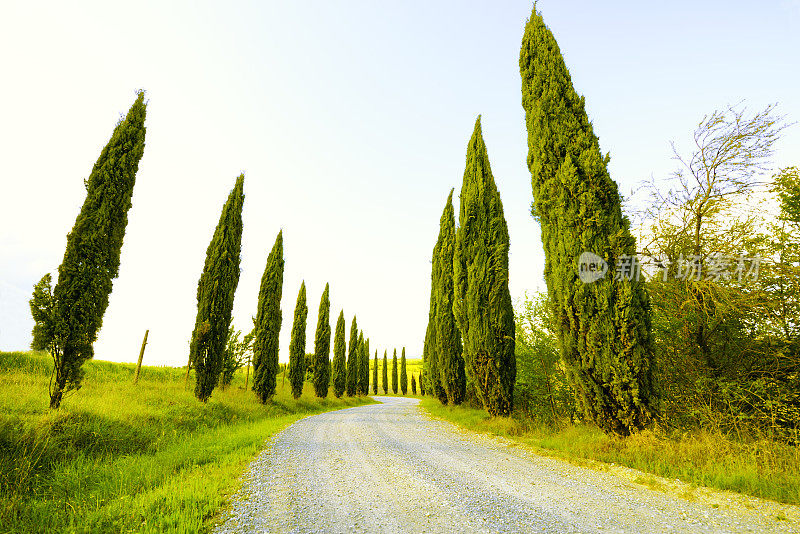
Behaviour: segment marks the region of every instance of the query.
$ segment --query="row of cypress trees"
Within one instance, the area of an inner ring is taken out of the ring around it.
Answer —
[[[514,315],[508,285],[508,261],[509,237],[501,201],[491,170],[478,116],[469,142],[460,198],[459,224],[456,228],[451,189],[441,217],[439,235],[433,250],[429,317],[423,352],[425,383],[420,386],[443,403],[460,404],[465,398],[468,379],[476,396],[491,415],[509,415],[513,408],[513,392],[516,372]]]

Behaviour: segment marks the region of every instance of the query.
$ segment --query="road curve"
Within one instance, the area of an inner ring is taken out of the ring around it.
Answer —
[[[617,473],[595,470],[527,452],[506,441],[458,429],[455,425],[427,418],[414,398],[374,397],[382,402],[303,418],[275,436],[245,474],[241,490],[232,497],[232,505],[214,532],[221,534],[245,532],[336,532],[349,533],[386,532],[540,532],[555,533],[580,532],[647,533],[800,532],[799,508],[716,492],[714,498],[683,497],[672,491],[656,491]]]

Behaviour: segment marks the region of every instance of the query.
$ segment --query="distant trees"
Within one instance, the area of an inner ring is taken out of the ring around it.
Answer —
[[[284,267],[282,231],[280,231],[268,257],[265,269],[261,279],[257,313],[254,324],[255,332],[255,338],[253,348],[253,390],[259,398],[260,402],[265,403],[272,398],[276,390],[276,379],[279,368],[278,352],[279,348],[279,337],[282,319],[280,304],[282,293]]]
[[[435,336],[432,336],[441,385],[446,393],[448,402],[454,405],[462,404],[466,391],[466,378],[462,350],[461,335],[458,329],[453,311],[454,293],[453,265],[455,248],[456,228],[452,201],[453,193],[451,189],[440,220],[440,230],[436,248],[434,284],[433,293],[436,299],[434,317]]]
[[[459,226],[457,231],[454,258],[454,311],[458,327],[463,339],[463,350],[466,370],[475,386],[476,394],[491,416],[509,416],[513,408],[513,390],[516,377],[515,332],[513,309],[508,284],[508,265],[509,237],[500,197],[491,172],[487,151],[482,135],[479,115],[469,142],[460,199]]]
[[[338,318],[336,326],[334,342],[334,356],[332,366],[332,379],[335,397],[339,399],[346,390],[347,376],[345,354],[346,349],[345,344],[345,320],[342,309]]]
[[[240,175],[223,208],[219,221],[207,250],[204,268],[198,283],[196,320],[190,344],[190,360],[196,376],[195,396],[203,402],[207,401],[218,382],[222,370],[225,346],[227,340],[236,288],[239,280],[242,226],[242,211],[244,199],[243,186],[244,175]]]
[[[306,302],[306,291],[304,281],[303,281],[300,288],[295,309],[289,350],[290,354],[289,371],[289,376],[294,399],[301,397],[305,376],[305,365],[306,323],[308,310]]]
[[[411,390],[413,395],[416,395],[417,391],[416,381],[414,376],[412,372],[411,379]]]
[[[406,365],[405,347],[403,347],[402,352],[401,358],[400,373],[400,389],[403,395],[406,395],[408,386],[408,381]]]
[[[93,357],[93,347],[107,307],[114,279],[118,275],[121,251],[139,162],[144,152],[146,104],[141,90],[124,119],[120,120],[85,181],[86,197],[68,239],[55,288],[51,291],[52,278],[48,273],[36,284],[30,305],[35,324],[33,332],[33,348],[49,350],[54,362],[53,374],[50,385],[50,408],[59,408],[64,392],[80,388],[83,375],[82,364]]]
[[[636,243],[629,230],[629,220],[622,215],[620,194],[607,169],[609,155],[603,156],[585,109],[584,99],[575,92],[570,76],[555,39],[535,8],[524,30],[519,62],[529,144],[528,163],[531,172],[534,202],[532,213],[540,224],[545,254],[545,276],[563,358],[583,412],[605,431],[625,435],[646,425],[651,418],[652,370],[653,357],[648,296],[643,281],[614,273],[589,283],[581,283],[576,267],[583,252],[594,254],[608,265],[617,266],[619,260],[631,261],[636,253]],[[469,338],[463,329],[466,353]]]
[[[388,372],[388,368],[387,351],[385,350],[383,359],[382,376],[382,386],[384,394],[388,394],[389,389]]]
[[[378,393],[378,353],[376,348],[375,352],[373,368],[372,377],[372,390],[375,395]]]
[[[397,394],[398,390],[398,367],[397,352],[395,348],[393,352],[392,371],[392,381],[391,385],[393,394]]]
[[[331,376],[330,349],[331,331],[330,318],[329,284],[326,283],[324,291],[320,301],[315,337],[314,366],[313,384],[316,396],[320,398],[327,397]]]

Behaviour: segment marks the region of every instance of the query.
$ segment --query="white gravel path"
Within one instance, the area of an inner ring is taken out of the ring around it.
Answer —
[[[800,532],[800,508],[728,493],[699,490],[683,497],[673,486],[662,492],[634,482],[636,471],[626,469],[595,470],[527,452],[507,441],[461,430],[450,423],[432,420],[421,411],[415,398],[374,397],[382,402],[313,416],[298,421],[275,436],[246,472],[241,490],[232,499],[232,505],[215,532],[221,534],[245,532],[326,532],[357,533],[375,532],[408,533],[437,532],[657,533]]]

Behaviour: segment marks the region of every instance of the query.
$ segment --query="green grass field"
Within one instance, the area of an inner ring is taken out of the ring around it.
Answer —
[[[491,418],[485,410],[462,406],[444,406],[431,397],[425,397],[420,405],[433,416],[454,423],[471,430],[503,436],[532,448],[536,452],[586,465],[595,461],[618,464],[663,477],[680,480],[695,485],[733,491],[785,503],[800,504],[800,450],[792,446],[765,440],[760,440],[744,443],[720,434],[700,431],[678,435],[668,435],[663,432],[646,431],[626,438],[608,436],[595,427],[586,425],[569,425],[557,430],[535,425],[521,418]]]
[[[260,405],[252,392],[244,390],[244,373],[239,373],[226,391],[216,389],[207,404],[199,403],[192,394],[193,380],[186,386],[182,369],[143,366],[138,386],[132,384],[134,365],[96,361],[88,361],[82,389],[68,395],[58,411],[48,409],[48,384],[51,362],[46,354],[16,352],[0,355],[0,532],[195,532],[208,530],[230,494],[238,487],[238,478],[269,437],[305,415],[368,403],[370,399],[359,398],[319,400],[308,382],[300,400],[291,399],[289,383],[278,376],[278,393],[270,404]]]

